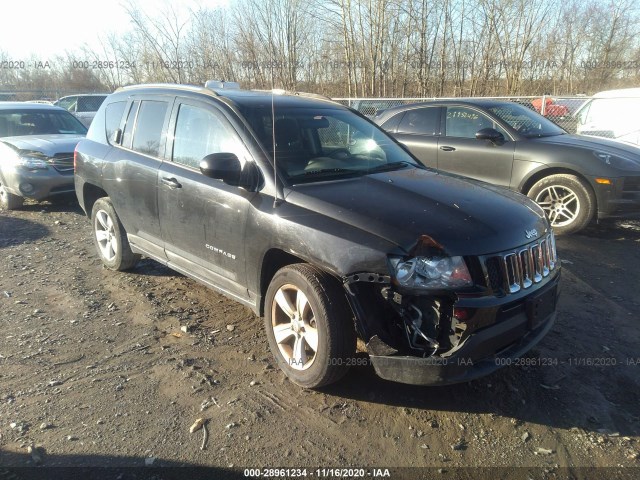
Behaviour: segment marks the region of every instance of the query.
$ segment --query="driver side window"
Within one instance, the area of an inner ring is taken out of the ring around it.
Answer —
[[[199,170],[200,161],[209,154],[225,152],[236,154],[243,166],[246,156],[244,150],[235,132],[226,124],[224,120],[210,110],[187,104],[180,104],[175,127],[172,158],[174,162]]]
[[[480,130],[486,128],[493,128],[499,132],[507,139],[509,138],[506,132],[496,123],[490,118],[478,111],[470,108],[455,106],[446,108],[446,137],[453,137],[475,139],[475,134]]]

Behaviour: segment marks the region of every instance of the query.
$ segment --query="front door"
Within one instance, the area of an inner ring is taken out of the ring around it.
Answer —
[[[242,162],[249,161],[249,155],[241,140],[225,115],[214,106],[187,99],[177,99],[169,128],[173,138],[170,154],[159,170],[158,181],[160,225],[169,264],[176,269],[185,271],[214,287],[240,299],[247,299],[244,246],[245,242],[244,235],[250,198],[256,194],[205,176],[200,172],[199,163],[208,154],[223,152],[235,153]]]
[[[438,147],[438,169],[481,180],[498,186],[509,187],[511,178],[515,144],[504,129],[489,117],[478,110],[465,106],[446,106],[445,135],[439,138]],[[505,143],[496,144],[487,140],[477,140],[475,136],[476,132],[484,128],[493,128],[502,133],[505,138]]]

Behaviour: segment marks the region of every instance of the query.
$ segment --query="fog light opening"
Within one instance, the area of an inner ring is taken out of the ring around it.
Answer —
[[[26,195],[33,193],[35,189],[34,185],[30,183],[26,182],[19,184],[19,188],[22,193]]]

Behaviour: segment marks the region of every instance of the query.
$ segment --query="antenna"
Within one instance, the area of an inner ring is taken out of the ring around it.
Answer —
[[[273,150],[274,184],[274,199],[273,208],[276,209],[278,200],[277,177],[277,168],[276,149],[275,126],[275,118],[274,95],[274,90],[272,87],[271,95],[271,103],[272,125],[272,146]],[[272,77],[272,85],[273,87],[273,75]]]

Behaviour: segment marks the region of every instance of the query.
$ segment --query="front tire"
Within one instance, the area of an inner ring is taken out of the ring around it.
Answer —
[[[134,267],[140,259],[140,255],[134,254],[127,239],[126,232],[117,215],[109,198],[104,197],[97,200],[93,205],[91,218],[92,220],[94,244],[102,262],[106,267],[113,270],[122,271],[130,269]]]
[[[6,188],[4,184],[0,183],[0,209],[7,210],[14,210],[22,207],[24,202],[24,198],[20,196],[10,193]]]
[[[316,388],[336,382],[345,375],[349,368],[350,360],[355,355],[356,339],[352,314],[342,289],[333,277],[308,264],[293,264],[280,269],[273,278],[267,290],[265,302],[265,327],[270,348],[279,366],[291,381],[305,388]]]
[[[547,215],[554,230],[558,234],[570,234],[575,233],[587,226],[594,217],[596,204],[595,197],[590,186],[585,181],[574,175],[566,174],[556,174],[545,177],[534,184],[526,195],[541,206]]]

